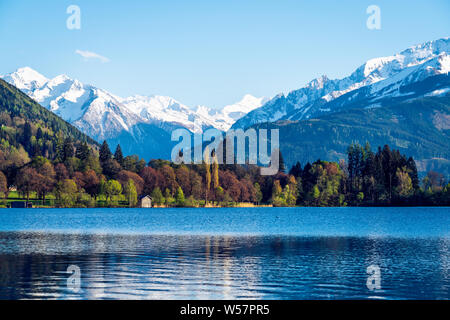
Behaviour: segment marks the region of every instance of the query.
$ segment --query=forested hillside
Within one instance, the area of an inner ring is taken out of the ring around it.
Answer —
[[[346,158],[347,149],[349,145],[355,142],[364,145],[367,141],[373,146],[381,146],[387,144],[405,154],[412,156],[416,160],[419,171],[426,172],[430,170],[440,171],[448,177],[450,169],[450,95],[440,97],[428,97],[407,102],[377,108],[348,110],[314,119],[299,121],[282,121],[270,124],[260,124],[253,127],[258,128],[265,128],[280,129],[280,136],[281,150],[287,164],[291,165],[298,161],[302,163],[312,162],[319,158],[328,161],[336,161]]]
[[[444,205],[449,205],[450,185],[443,175],[432,171],[420,182],[414,158],[404,156],[400,150],[390,149],[384,142],[390,142],[399,149],[410,150],[421,157],[438,156],[449,158],[448,137],[448,99],[431,98],[422,101],[385,108],[356,111],[298,123],[270,125],[282,128],[281,143],[292,163],[296,163],[289,172],[281,160],[280,171],[274,176],[261,176],[258,167],[250,165],[219,165],[215,151],[211,151],[211,158],[198,165],[178,165],[165,160],[152,160],[148,163],[137,156],[125,156],[119,144],[113,155],[106,141],[101,146],[69,124],[36,103],[15,88],[0,80],[0,195],[3,199],[0,206],[7,206],[16,201],[47,207],[137,206],[140,196],[151,195],[155,206],[226,206],[263,204],[277,206]],[[354,144],[344,145],[346,140],[373,140],[380,147],[375,153],[368,144],[363,147]],[[323,152],[323,160],[304,161],[305,157],[315,155],[318,150]],[[324,161],[333,157],[346,160],[338,162]],[[303,166],[297,161],[302,159]]]
[[[19,90],[13,86],[0,79],[0,162],[3,170],[12,165],[18,167],[30,161],[31,158],[38,156],[43,156],[51,160],[58,158],[64,158],[64,144],[70,141],[79,144],[85,143],[95,148],[99,145],[95,141],[51,112],[41,106]]]

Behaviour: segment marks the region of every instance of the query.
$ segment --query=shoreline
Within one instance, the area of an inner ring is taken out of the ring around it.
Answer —
[[[270,204],[264,205],[258,205],[242,204],[244,205],[224,206],[214,206],[210,205],[206,206],[198,206],[194,207],[188,206],[154,206],[150,208],[134,207],[123,206],[105,207],[101,206],[95,207],[76,207],[78,206],[70,207],[44,206],[34,206],[30,208],[15,208],[0,206],[0,210],[13,209],[17,210],[24,209],[22,210],[43,209],[111,209],[141,209],[145,210],[158,209],[225,209],[238,208],[242,209],[271,208],[287,209],[296,208],[449,208],[450,210],[450,206],[446,205],[394,205],[390,204],[382,205],[379,204],[370,206],[371,205],[355,206],[274,206]]]

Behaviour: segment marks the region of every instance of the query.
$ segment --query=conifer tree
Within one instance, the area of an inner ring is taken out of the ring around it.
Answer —
[[[289,173],[289,174],[294,176],[296,178],[301,177],[302,172],[302,168],[300,162],[297,162],[291,169]]]
[[[99,158],[101,163],[103,163],[107,161],[108,160],[110,160],[112,155],[108,144],[105,139],[100,149],[100,153]]]
[[[122,167],[123,165],[124,159],[122,151],[120,144],[118,144],[116,150],[114,154],[114,158]]]
[[[63,151],[63,158],[65,162],[68,159],[73,157],[74,155],[74,147],[72,142],[71,139],[68,138],[64,140]]]
[[[283,156],[282,155],[280,150],[279,152],[279,171],[284,173],[286,172],[286,168]]]
[[[417,167],[415,162],[413,158],[411,156],[407,161],[406,166],[409,171],[409,174],[411,178],[413,187],[415,191],[419,190],[420,188],[420,182],[419,180]]]
[[[78,146],[76,150],[75,156],[79,159],[83,161],[85,161],[88,159],[90,150],[86,142],[84,142]]]

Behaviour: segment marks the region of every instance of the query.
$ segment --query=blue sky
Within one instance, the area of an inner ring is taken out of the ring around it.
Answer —
[[[235,0],[148,0],[106,1],[94,0],[48,1],[0,0],[0,39],[1,47],[0,74],[5,74],[28,65],[50,78],[63,73],[121,96],[158,94],[170,96],[188,105],[205,105],[218,107],[238,101],[246,92],[258,96],[269,96],[299,88],[314,78],[324,74],[331,78],[342,78],[370,58],[393,54],[415,44],[450,35],[450,4],[449,0],[407,1],[363,1]],[[70,30],[66,28],[67,7],[73,4],[81,8],[81,30]],[[368,6],[374,4],[381,8],[381,30],[369,30],[366,26]],[[107,58],[108,62],[97,59],[86,59],[77,54],[76,50],[93,52]]]

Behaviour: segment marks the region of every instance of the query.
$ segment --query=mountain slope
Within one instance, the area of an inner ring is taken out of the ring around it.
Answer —
[[[173,130],[181,127],[197,133],[209,128],[216,128],[222,131],[228,130],[236,120],[253,110],[263,105],[268,99],[247,95],[239,102],[220,109],[215,109],[203,106],[189,107],[169,97],[159,96],[135,96],[123,98],[114,95],[106,91],[70,78],[64,75],[49,79],[32,69],[25,67],[3,77],[4,80],[14,85],[30,97],[52,112],[69,122],[86,134],[99,141],[107,140],[113,149],[119,142],[126,154],[138,154],[146,159],[159,158],[169,158],[172,144],[170,137]]]
[[[342,79],[331,80],[324,76],[312,81],[305,87],[291,92],[287,95],[279,95],[269,101],[247,95],[238,103],[218,109],[203,106],[189,107],[169,97],[157,96],[136,96],[123,98],[64,76],[49,79],[29,68],[24,68],[3,77],[48,109],[65,119],[98,141],[107,140],[113,149],[118,142],[127,154],[135,153],[147,159],[156,158],[169,158],[173,143],[169,140],[172,130],[182,127],[196,133],[212,127],[226,132],[229,128],[246,128],[256,124],[280,121],[295,121],[291,128],[289,122],[275,124],[286,129],[288,124],[293,135],[288,139],[293,151],[285,149],[285,157],[294,161],[297,155],[304,157],[295,144],[295,131],[299,130],[297,138],[310,139],[304,134],[301,120],[321,119],[319,122],[308,122],[309,126],[320,131],[308,131],[313,142],[317,133],[322,140],[321,132],[339,132],[343,145],[349,145],[349,139],[382,137],[388,141],[376,140],[375,144],[385,144],[394,139],[407,140],[409,149],[416,143],[418,159],[428,160],[435,157],[424,143],[430,145],[442,139],[442,130],[429,137],[401,138],[403,132],[413,132],[407,127],[400,133],[396,123],[384,118],[395,112],[389,108],[420,99],[421,103],[432,103],[427,97],[445,97],[450,89],[450,41],[448,37],[412,47],[396,55],[369,60],[350,75]],[[339,148],[331,144],[328,152],[324,148],[311,150],[310,158],[340,155]],[[420,130],[427,127],[425,122],[417,123],[414,115],[408,114],[407,119],[418,126],[418,134],[429,134]],[[385,121],[377,126],[371,122],[374,114]],[[420,119],[422,110],[412,107]],[[336,122],[331,123],[329,115],[336,115]],[[366,119],[366,123],[360,124],[359,117]],[[323,127],[316,127],[317,123],[328,124]],[[355,126],[353,130],[347,129],[350,123]],[[354,115],[353,123],[346,115]],[[419,153],[421,149],[429,150],[423,154]],[[352,132],[353,136],[344,132]],[[439,150],[443,147],[434,146]],[[396,135],[390,136],[391,131]]]
[[[429,77],[440,75],[447,78],[450,67],[450,41],[448,37],[412,47],[394,56],[378,58],[370,60],[360,67],[348,77],[338,80],[331,80],[324,76],[312,81],[303,88],[291,92],[287,95],[280,94],[268,102],[264,106],[249,113],[234,124],[232,128],[245,128],[257,123],[270,122],[281,120],[303,120],[338,111],[346,107],[378,107],[381,101],[394,98],[398,100],[408,100],[412,95],[419,96],[412,91],[408,91],[414,83],[422,81]],[[446,87],[439,81],[434,84],[429,83],[427,92],[422,92],[421,96]]]
[[[43,155],[51,159],[56,158],[58,145],[65,139],[68,138],[77,143],[85,142],[90,145],[96,147],[98,146],[97,142],[54,114],[38,104],[17,88],[0,79],[0,152],[1,150],[0,162],[7,161],[8,156],[14,157],[15,155],[21,153],[21,157]]]
[[[45,107],[81,129],[86,133],[99,140],[115,137],[123,131],[127,131],[132,134],[131,128],[135,125],[145,123],[156,125],[164,129],[183,126],[193,132],[200,132],[207,128],[213,127],[223,131],[228,130],[235,121],[249,112],[261,106],[267,100],[263,98],[256,98],[247,94],[242,100],[235,104],[227,106],[221,109],[215,109],[203,106],[189,107],[169,97],[159,96],[135,96],[123,98],[114,95],[106,91],[80,82],[63,75],[58,76],[53,79],[49,79],[32,69],[25,67],[3,77],[4,80],[14,85]]]
[[[297,121],[290,121],[284,120],[273,123],[259,124],[253,126],[254,128],[279,129],[281,150],[287,164],[291,165],[298,161],[304,164],[309,161],[314,161],[318,158],[326,160],[333,160],[346,159],[346,148],[353,142],[357,142],[363,145],[368,141],[374,148],[387,144],[403,153],[414,157],[418,164],[419,170],[424,171],[438,167],[440,171],[450,175],[450,94],[447,95],[421,98],[410,102],[394,103],[384,107],[365,109],[354,109],[323,115],[319,118]]]
[[[99,141],[115,135],[122,130],[128,130],[134,125],[140,121],[139,117],[127,109],[120,103],[121,99],[105,91],[69,78],[64,75],[58,76],[53,79],[48,79],[30,68],[26,67],[4,77],[5,80],[14,85],[40,104],[60,117],[76,126],[85,133]]]

